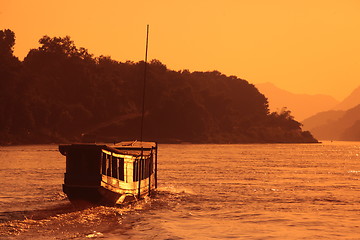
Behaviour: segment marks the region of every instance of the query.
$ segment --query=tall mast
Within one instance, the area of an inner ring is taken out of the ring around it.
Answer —
[[[145,53],[144,70],[143,90],[142,101],[142,110],[141,125],[140,142],[141,146],[141,150],[140,161],[138,161],[138,198],[142,197],[141,196],[141,181],[142,175],[141,177],[142,171],[142,166],[143,166],[141,162],[142,162],[144,158],[143,153],[143,146],[144,146],[142,142],[143,140],[144,118],[145,112],[145,94],[147,75],[147,60],[148,46],[149,26],[150,25],[147,25],[146,38],[146,49]]]
[[[142,143],[143,139],[144,121],[145,109],[145,94],[147,75],[147,63],[148,45],[149,29],[149,25],[147,25],[146,38],[146,48],[145,53],[144,70],[143,88],[142,103],[142,109],[141,126],[140,140]]]

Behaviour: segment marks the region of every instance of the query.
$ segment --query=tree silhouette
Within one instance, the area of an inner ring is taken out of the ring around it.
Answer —
[[[109,141],[139,138],[144,62],[118,62],[107,56],[94,57],[83,47],[78,48],[69,36],[63,37],[54,37],[44,36],[39,41],[40,47],[31,50],[22,62],[12,55],[15,42],[15,34],[9,30],[2,30],[0,34],[0,143],[23,143],[80,141],[82,135],[96,136],[97,141]],[[231,143],[258,142],[316,142],[310,133],[301,131],[301,124],[295,121],[288,110],[278,113],[269,113],[267,98],[250,83],[235,76],[227,76],[217,71],[205,72],[175,71],[168,69],[166,65],[155,59],[148,63],[144,140],[155,140],[161,142]]]
[[[17,121],[14,117],[15,111],[20,111],[21,102],[19,94],[21,94],[19,87],[21,80],[21,63],[18,58],[13,55],[13,50],[15,43],[15,34],[11,30],[7,29],[5,30],[0,30],[0,142],[4,141],[6,142],[8,138],[11,134],[14,125],[14,121]]]
[[[13,48],[15,44],[15,33],[8,29],[4,30],[0,30],[0,54],[3,55],[12,55],[13,53]]]

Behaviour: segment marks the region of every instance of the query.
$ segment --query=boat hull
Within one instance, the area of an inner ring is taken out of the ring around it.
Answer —
[[[63,190],[72,204],[79,207],[84,207],[97,205],[114,206],[118,201],[121,196],[121,194],[111,191],[103,187],[99,186],[86,187],[82,186],[70,186],[63,183]]]

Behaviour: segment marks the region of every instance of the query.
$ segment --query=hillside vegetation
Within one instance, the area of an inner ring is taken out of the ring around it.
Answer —
[[[23,61],[19,61],[13,54],[15,35],[11,30],[0,31],[0,144],[40,143],[80,141],[85,137],[89,141],[115,141],[133,139],[139,139],[142,102],[142,94],[145,62],[119,62],[105,56],[95,57],[84,48],[78,48],[69,37],[43,37],[39,40],[40,46],[30,51]],[[226,76],[217,71],[207,72],[172,71],[158,60],[153,60],[148,64],[147,71],[144,140],[155,140],[161,142],[226,143],[308,142],[317,142],[310,133],[302,131],[300,123],[294,120],[289,111],[274,113],[269,112],[267,99],[251,84],[244,80],[234,76]]]

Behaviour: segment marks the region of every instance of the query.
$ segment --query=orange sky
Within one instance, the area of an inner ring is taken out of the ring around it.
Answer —
[[[15,55],[21,59],[25,57],[30,48],[37,48],[39,39],[44,35],[55,36],[64,36],[69,35],[78,47],[84,47],[96,56],[108,55],[117,60],[124,61],[128,60],[137,61],[144,59],[146,24],[150,24],[149,59],[158,59],[174,70],[187,69],[194,71],[217,70],[227,75],[235,75],[254,83],[271,82],[284,89],[296,93],[327,94],[341,100],[360,85],[360,1],[356,0],[219,0],[150,0],[127,1],[117,0],[64,0],[60,1],[44,0],[0,0],[0,29],[12,29],[16,35]]]

